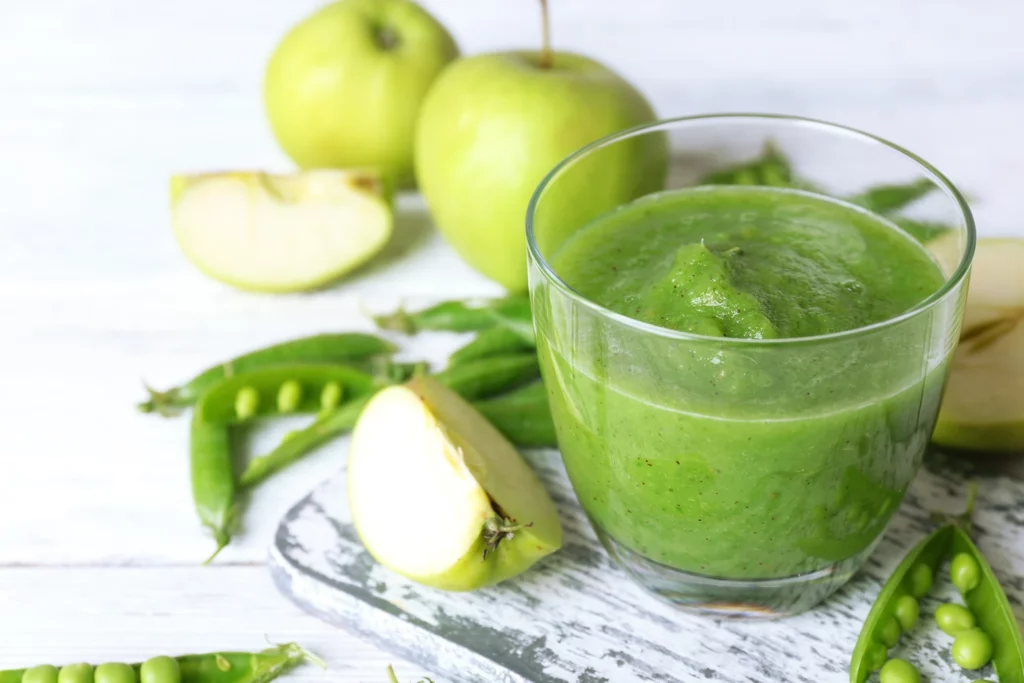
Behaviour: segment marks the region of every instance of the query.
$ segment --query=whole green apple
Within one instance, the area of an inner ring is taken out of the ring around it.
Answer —
[[[543,51],[484,54],[455,62],[442,73],[424,102],[416,132],[416,179],[440,231],[470,265],[512,292],[526,289],[525,218],[529,198],[545,175],[563,158],[598,138],[655,119],[653,110],[641,94],[620,76],[598,62],[577,54]],[[663,186],[667,163],[667,141],[662,135],[644,135],[608,149],[589,161],[584,203],[579,196],[564,202],[567,224],[577,228],[583,208],[590,217]]]
[[[302,168],[331,167],[375,167],[404,185],[412,180],[415,121],[424,97],[443,66],[458,56],[458,47],[448,32],[430,15],[411,0],[343,0],[324,7],[294,27],[278,46],[270,59],[265,76],[264,96],[271,127],[283,150]]]

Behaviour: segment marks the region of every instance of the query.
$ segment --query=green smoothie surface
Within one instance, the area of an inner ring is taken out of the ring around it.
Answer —
[[[858,328],[899,316],[939,290],[944,280],[941,270],[920,244],[883,219],[858,208],[804,192],[772,188],[715,186],[672,191],[646,197],[604,216],[573,234],[551,259],[554,271],[579,294],[625,316],[670,329],[709,336],[762,339],[816,336]]]

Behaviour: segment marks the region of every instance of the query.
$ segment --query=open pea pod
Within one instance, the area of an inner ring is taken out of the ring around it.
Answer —
[[[955,526],[951,524],[939,528],[916,545],[901,562],[883,587],[865,620],[852,655],[849,669],[851,683],[864,683],[873,671],[878,669],[885,661],[887,648],[885,631],[895,617],[896,602],[906,594],[918,599],[929,590],[931,581],[942,563],[950,555]]]
[[[243,421],[238,414],[236,403],[241,391],[248,392],[254,396],[252,412],[244,416],[245,420],[281,414],[278,397],[286,383],[298,388],[295,402],[287,413],[314,413],[320,411],[322,394],[326,386],[333,383],[339,387],[343,396],[369,395],[378,385],[374,377],[366,373],[343,365],[325,364],[288,364],[267,367],[237,374],[220,381],[208,390],[197,407],[204,421],[213,424],[231,423]]]
[[[977,562],[982,574],[979,584],[963,596],[968,607],[974,615],[979,627],[985,631],[993,642],[993,663],[1000,683],[1024,683],[1024,641],[1014,612],[999,582],[985,558],[966,532],[959,528],[955,528],[952,537],[952,554],[967,553]]]

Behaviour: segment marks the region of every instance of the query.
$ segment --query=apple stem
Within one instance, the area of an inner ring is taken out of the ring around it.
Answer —
[[[532,522],[527,524],[516,524],[514,520],[506,517],[496,515],[489,518],[484,524],[483,537],[485,544],[483,555],[483,559],[486,560],[488,555],[492,552],[496,551],[502,540],[512,540],[516,532],[524,528],[532,527]]]
[[[542,45],[539,58],[539,66],[543,69],[550,69],[553,65],[553,55],[551,47],[550,24],[548,5],[547,0],[540,0],[542,15]]]

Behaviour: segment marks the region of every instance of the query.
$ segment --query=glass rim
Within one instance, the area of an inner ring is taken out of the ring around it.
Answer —
[[[965,278],[973,259],[977,238],[974,218],[966,198],[942,172],[918,155],[882,137],[851,127],[819,119],[792,115],[759,113],[717,113],[668,118],[634,126],[598,139],[580,148],[562,160],[546,174],[532,194],[526,211],[526,240],[528,253],[539,266],[544,276],[564,294],[582,305],[615,322],[649,334],[684,341],[724,344],[779,345],[837,340],[861,335],[899,324],[928,310],[946,297]],[[634,319],[605,307],[577,292],[556,273],[537,246],[534,227],[536,209],[544,192],[559,175],[577,161],[599,149],[629,138],[682,124],[717,120],[755,121],[759,120],[788,123],[859,138],[865,142],[881,144],[910,159],[934,176],[941,188],[951,196],[960,209],[967,233],[967,243],[957,267],[938,290],[903,313],[868,325],[821,335],[767,339],[709,336],[671,329]]]

